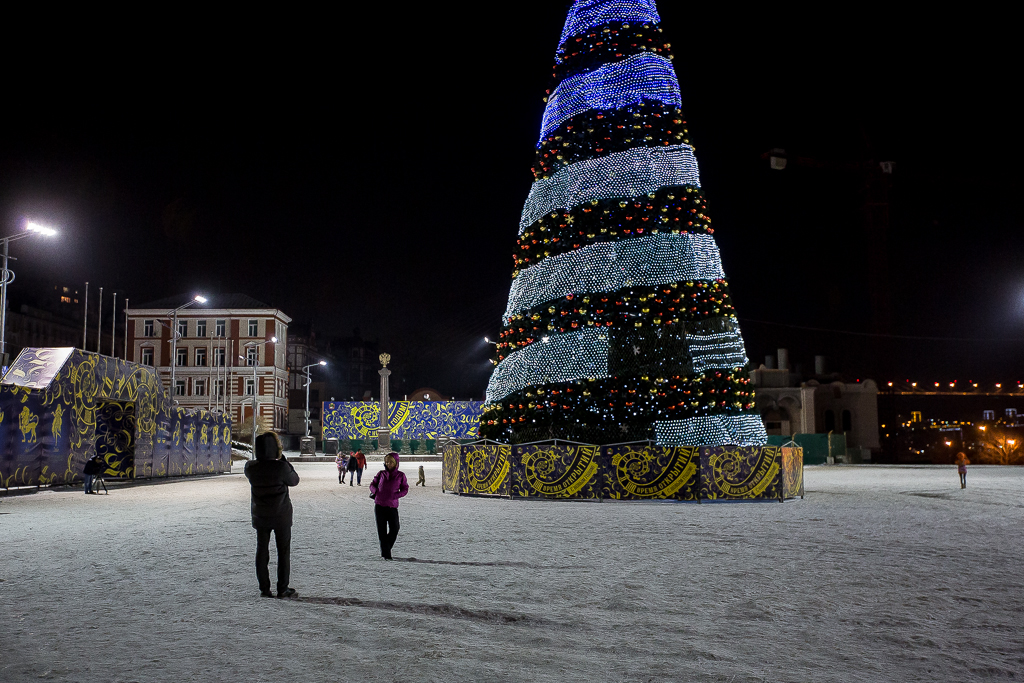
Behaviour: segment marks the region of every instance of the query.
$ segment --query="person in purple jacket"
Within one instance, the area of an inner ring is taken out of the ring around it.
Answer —
[[[384,459],[385,469],[376,474],[370,486],[370,496],[375,502],[374,510],[382,557],[386,560],[392,560],[391,550],[395,543],[400,527],[398,512],[399,499],[407,494],[409,490],[406,475],[398,469],[399,457],[397,453],[391,452]]]

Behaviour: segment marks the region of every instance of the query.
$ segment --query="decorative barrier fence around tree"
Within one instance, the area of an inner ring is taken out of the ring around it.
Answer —
[[[490,441],[462,445],[451,443],[444,448],[442,466],[442,486],[445,491],[462,495],[589,500],[753,501],[762,500],[784,500],[804,496],[802,449],[776,446],[665,447],[643,442],[599,446],[559,441],[511,446]]]
[[[210,412],[173,407],[152,367],[71,348],[25,348],[0,382],[0,487],[65,484],[81,481],[84,463],[97,452],[104,460],[104,477],[130,479],[189,475],[230,471],[231,418]]]

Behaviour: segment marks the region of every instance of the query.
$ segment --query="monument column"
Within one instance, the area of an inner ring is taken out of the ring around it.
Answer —
[[[391,450],[391,445],[389,425],[389,378],[391,371],[387,369],[387,365],[391,358],[389,354],[385,353],[380,355],[379,359],[383,367],[379,372],[381,377],[380,392],[380,418],[377,441],[379,451],[388,452]]]

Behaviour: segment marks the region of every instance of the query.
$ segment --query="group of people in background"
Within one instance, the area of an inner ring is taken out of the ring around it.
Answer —
[[[366,460],[364,454],[358,449],[357,451],[349,454],[339,454],[336,459],[336,465],[338,469],[339,479],[339,484],[344,484],[346,474],[349,474],[349,482],[351,487],[355,481],[361,487],[361,478],[363,469],[366,467]]]

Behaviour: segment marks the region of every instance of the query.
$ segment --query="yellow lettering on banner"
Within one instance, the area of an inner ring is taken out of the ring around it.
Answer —
[[[538,494],[560,497],[570,497],[575,495],[592,481],[598,470],[598,464],[595,458],[597,451],[597,447],[582,447],[576,447],[577,459],[567,473],[554,482],[543,482],[537,474],[539,455],[543,454],[551,459],[541,463],[545,468],[545,473],[550,474],[555,470],[552,461],[557,459],[554,454],[554,450],[530,453],[523,455],[527,484]]]
[[[631,450],[613,455],[612,465],[620,486],[631,495],[649,498],[668,498],[673,496],[690,481],[694,480],[698,465],[697,450],[690,448],[680,448],[664,449],[657,447],[646,447],[639,450]],[[656,468],[658,460],[656,452],[668,450],[670,465],[660,472],[653,481],[637,482],[633,478],[657,472]]]
[[[721,467],[720,460],[716,460],[713,464],[715,482],[720,491],[726,496],[736,498],[755,498],[759,496],[771,485],[775,482],[780,473],[779,450],[768,447],[761,450],[759,461],[748,477],[741,483],[732,483],[727,481]]]
[[[488,462],[489,458],[488,448],[468,452],[465,459],[467,467],[469,485],[473,492],[480,493],[495,494],[499,493],[506,481],[510,470],[509,460],[511,455],[511,448],[506,446],[496,448],[495,466],[483,476],[478,476],[477,471]]]

